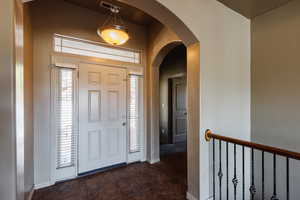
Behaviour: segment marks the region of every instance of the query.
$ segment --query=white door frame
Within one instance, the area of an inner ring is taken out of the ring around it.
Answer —
[[[54,76],[56,80],[57,78],[57,68],[63,68],[74,69],[74,71],[75,77],[78,72],[78,70],[77,65],[71,65],[69,64],[68,66],[60,64],[55,64],[57,65],[52,65],[51,74],[51,127],[51,182],[54,183],[57,181],[65,179],[70,179],[76,177],[77,169],[77,161],[71,170],[70,167],[66,167],[61,169],[56,169],[57,152],[56,151],[57,147],[56,134],[56,121],[55,117],[57,113],[56,112],[56,88],[56,83],[53,82],[53,78]],[[77,95],[78,87],[78,80],[79,79],[75,78],[74,83],[75,86],[73,87],[75,91],[75,108],[78,108],[78,99]],[[76,119],[78,116],[78,109],[76,109],[75,111]],[[77,160],[77,152],[75,155],[75,160]],[[78,126],[78,123],[75,125]],[[65,178],[60,178],[63,177]]]
[[[72,68],[78,70],[80,63],[100,65],[109,67],[120,68],[126,69],[127,77],[131,74],[138,75],[144,77],[144,65],[127,63],[115,61],[112,61],[104,59],[97,59],[97,61],[94,59],[82,56],[78,56],[70,55],[62,53],[53,53],[51,57],[51,66],[54,67],[59,66],[57,67]],[[147,151],[146,150],[147,141],[145,125],[145,113],[146,105],[144,100],[145,92],[145,87],[144,80],[143,78],[142,85],[143,89],[142,93],[143,101],[142,117],[141,119],[143,127],[143,143],[144,148],[141,149],[143,157],[139,159],[134,158],[129,158],[129,133],[127,127],[126,136],[126,144],[127,148],[126,161],[128,163],[139,161],[146,161],[146,155]],[[52,144],[56,144],[55,129],[55,124],[53,124],[54,120],[53,121],[54,116],[51,114],[51,128],[50,126],[51,132],[51,177],[50,184],[53,185],[58,181],[56,177],[56,145]],[[78,161],[77,159],[76,170],[76,176],[69,178],[76,178],[78,175]],[[53,111],[53,95],[51,92],[51,111]],[[128,93],[126,90],[126,100],[128,103]]]
[[[130,75],[135,75],[142,79],[139,81],[141,85],[140,84],[139,90],[140,88],[139,94],[140,92],[139,99],[139,103],[142,103],[142,106],[139,107],[139,113],[140,119],[139,126],[143,127],[142,128],[141,131],[141,136],[140,140],[142,143],[140,147],[140,151],[131,153],[130,150],[130,124],[128,119],[129,117],[128,112],[128,108],[127,111],[127,125],[128,123],[127,130],[127,151],[128,149],[127,158],[127,163],[131,163],[140,161],[142,162],[146,161],[146,137],[147,139],[145,132],[144,111],[144,90],[144,78],[143,74],[141,74],[133,72],[128,72],[127,77],[129,78]],[[127,94],[131,93],[130,92],[130,85],[128,80],[127,82]],[[130,96],[128,94],[127,97],[127,106],[130,100]],[[129,108],[128,106],[126,107]]]

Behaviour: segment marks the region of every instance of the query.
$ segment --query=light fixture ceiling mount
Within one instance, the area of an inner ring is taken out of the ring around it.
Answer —
[[[112,45],[121,45],[126,43],[129,39],[129,37],[128,30],[119,14],[120,10],[120,7],[119,7],[105,2],[101,2],[100,5],[110,10],[110,14],[107,19],[103,24],[102,26],[98,28],[97,32],[100,37],[106,42]]]

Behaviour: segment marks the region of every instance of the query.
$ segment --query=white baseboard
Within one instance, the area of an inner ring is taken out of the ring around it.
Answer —
[[[187,200],[198,200],[198,199],[188,192],[187,191],[186,196]],[[200,200],[213,200],[213,197],[203,197],[205,198],[200,198]]]
[[[28,199],[28,200],[32,200],[33,198],[34,192],[35,190],[33,186],[29,194]]]
[[[159,157],[158,159],[150,160],[150,162],[148,163],[153,164],[160,162],[160,161]]]
[[[23,3],[29,2],[34,0],[22,0]]]
[[[188,192],[187,191],[186,196],[187,200],[198,200],[198,199]]]
[[[35,190],[47,187],[54,185],[54,183],[48,182],[44,182],[46,183],[35,184],[34,189]]]

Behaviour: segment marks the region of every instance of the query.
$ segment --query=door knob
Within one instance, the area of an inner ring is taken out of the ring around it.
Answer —
[[[126,126],[126,122],[124,122],[123,121],[122,126]]]

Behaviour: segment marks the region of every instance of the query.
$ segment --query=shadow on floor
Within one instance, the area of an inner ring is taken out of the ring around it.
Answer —
[[[187,176],[186,153],[181,152],[161,157],[161,162],[151,165],[147,163],[137,163],[100,173],[57,184],[53,186],[36,191],[32,200],[185,200],[187,185]]]
[[[160,154],[161,156],[170,155],[176,153],[182,153],[187,152],[187,143],[185,142],[180,142],[182,143],[168,144],[164,144],[160,145]]]

